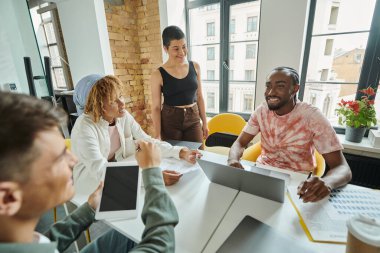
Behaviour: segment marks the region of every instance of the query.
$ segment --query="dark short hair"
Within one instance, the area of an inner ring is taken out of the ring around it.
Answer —
[[[171,41],[174,40],[179,40],[185,38],[185,34],[183,32],[179,27],[175,26],[167,26],[163,31],[162,36],[163,44],[167,49],[169,46]]]
[[[29,173],[28,166],[39,156],[40,152],[34,145],[35,138],[39,132],[51,129],[51,128],[60,126],[60,124],[65,123],[67,118],[66,113],[61,109],[55,109],[53,105],[47,101],[40,100],[36,98],[22,94],[8,93],[0,92],[0,181],[6,181],[13,180],[21,182],[25,182],[29,177]]]
[[[282,67],[277,67],[272,70],[271,72],[277,71],[281,71],[286,73],[292,78],[293,84],[293,85],[295,84],[299,84],[299,75],[296,70],[290,67],[280,66]]]

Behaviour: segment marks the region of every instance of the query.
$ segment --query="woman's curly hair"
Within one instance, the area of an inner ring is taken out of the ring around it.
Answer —
[[[86,104],[84,112],[88,114],[92,115],[94,122],[96,123],[100,120],[104,106],[105,98],[111,101],[112,97],[116,92],[121,91],[122,87],[122,82],[116,76],[108,75],[98,80],[94,85],[90,91],[86,101]]]

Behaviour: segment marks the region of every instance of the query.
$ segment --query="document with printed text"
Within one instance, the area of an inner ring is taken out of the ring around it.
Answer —
[[[288,187],[288,195],[300,218],[300,222],[304,229],[310,240],[320,242],[346,243],[347,234],[346,221],[351,217],[357,214],[362,214],[372,218],[380,219],[380,191],[353,185],[348,185],[342,188],[336,189],[331,192],[330,196],[316,203],[304,203],[297,194],[297,186]]]

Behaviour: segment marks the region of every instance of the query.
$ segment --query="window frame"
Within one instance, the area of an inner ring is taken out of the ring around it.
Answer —
[[[380,55],[380,0],[376,0],[373,17],[371,22],[367,44],[363,59],[363,63],[360,74],[358,83],[351,83],[358,85],[355,99],[358,100],[362,97],[359,91],[368,87],[368,85],[377,91],[378,87],[380,87],[379,83],[380,75],[379,76]],[[309,16],[307,26],[305,41],[305,47],[302,65],[302,70],[300,74],[300,88],[298,94],[298,99],[302,101],[304,96],[307,72],[308,68],[311,45],[316,8],[317,0],[310,0]],[[341,126],[334,126],[335,131],[339,134],[345,134],[345,127]],[[331,35],[344,34],[350,34],[364,31],[353,31],[351,32],[331,33]],[[376,93],[369,98],[375,99]],[[335,82],[326,82],[330,84]],[[368,135],[368,129],[366,135]]]
[[[63,38],[61,34],[61,27],[57,7],[55,3],[49,3],[46,7],[41,7],[36,11],[40,16],[41,22],[43,25],[43,31],[45,35],[44,38],[46,41],[47,49],[49,53],[49,57],[52,58],[51,49],[54,45],[57,47],[61,63],[60,67],[52,64],[51,69],[52,67],[52,78],[56,79],[57,77],[55,73],[55,69],[62,69],[63,75],[65,81],[66,87],[58,86],[58,82],[59,81],[55,80],[56,85],[55,89],[72,90],[74,89],[74,87],[71,75],[70,67],[68,63],[67,55],[64,44]],[[45,24],[49,24],[47,23],[51,23],[56,41],[53,43],[49,43],[45,25]],[[47,21],[43,20],[43,14],[50,11],[51,19]]]
[[[190,10],[196,8],[212,4],[220,4],[220,39],[219,78],[220,85],[219,90],[219,106],[219,113],[229,112],[228,108],[229,94],[229,69],[225,68],[229,66],[229,50],[230,42],[229,33],[230,25],[229,27],[230,13],[230,6],[243,3],[254,2],[259,0],[192,0],[194,1],[185,0],[185,10],[187,37],[187,42],[190,49],[190,22],[189,14]],[[257,53],[259,49],[260,27],[260,23],[261,15],[258,15],[257,18],[257,23],[258,23],[256,31],[253,31],[258,33],[258,39],[254,42],[256,46],[256,56],[255,60],[257,60]],[[233,112],[233,113],[241,115],[245,120],[249,119],[251,113],[239,112]],[[207,112],[207,116],[213,116],[219,114],[217,113]],[[188,55],[191,59],[191,50],[189,49]],[[262,10],[262,6],[260,3],[260,14]],[[256,84],[256,81],[253,82]]]

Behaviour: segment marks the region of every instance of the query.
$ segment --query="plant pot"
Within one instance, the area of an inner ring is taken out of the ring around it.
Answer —
[[[364,136],[366,129],[365,127],[356,128],[348,126],[346,126],[345,135],[345,140],[353,142],[360,143],[362,140]]]

